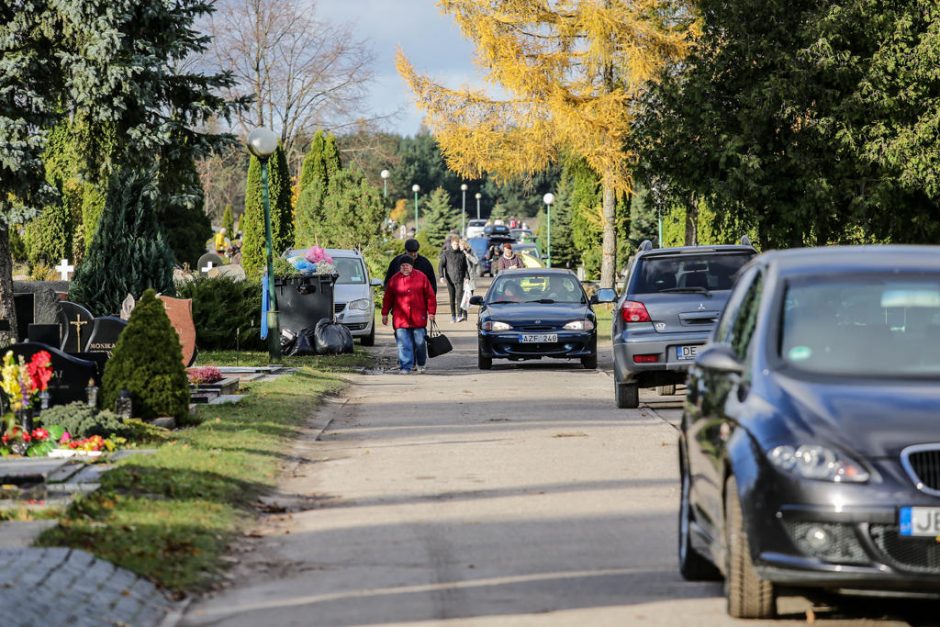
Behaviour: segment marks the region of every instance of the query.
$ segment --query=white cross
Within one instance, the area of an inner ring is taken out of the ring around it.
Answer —
[[[214,263],[211,261],[207,261],[207,265],[200,270],[204,273],[207,273],[214,267]]]
[[[65,281],[69,281],[69,276],[75,269],[74,265],[69,265],[69,261],[66,259],[62,259],[59,266],[56,266],[54,269],[59,272],[61,276],[61,280]]]

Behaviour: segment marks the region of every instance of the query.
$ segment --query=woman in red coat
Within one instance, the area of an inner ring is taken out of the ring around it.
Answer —
[[[436,297],[433,287],[427,277],[421,271],[415,271],[410,259],[406,259],[401,262],[400,270],[388,282],[383,299],[382,314],[382,324],[386,326],[391,312],[398,350],[400,374],[409,374],[416,364],[418,372],[425,372],[427,359],[426,328],[429,320],[433,322],[436,311]]]

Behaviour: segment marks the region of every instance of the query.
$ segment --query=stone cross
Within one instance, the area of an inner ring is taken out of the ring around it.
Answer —
[[[61,276],[61,280],[68,281],[70,274],[74,272],[75,268],[73,265],[70,265],[68,259],[62,259],[59,266],[56,266],[54,269],[59,272]]]

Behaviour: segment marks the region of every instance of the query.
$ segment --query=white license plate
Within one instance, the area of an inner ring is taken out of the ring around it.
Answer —
[[[527,335],[523,334],[521,337],[521,343],[558,343],[558,334],[547,334]]]
[[[686,346],[676,346],[676,358],[681,361],[688,360],[694,360],[696,357],[696,352],[700,345],[690,345]]]
[[[901,507],[899,514],[899,519],[900,535],[910,537],[940,537],[940,508],[922,507]]]

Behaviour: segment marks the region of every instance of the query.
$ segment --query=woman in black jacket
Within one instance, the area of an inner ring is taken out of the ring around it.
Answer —
[[[441,255],[439,266],[439,272],[442,282],[446,282],[448,288],[452,322],[462,322],[465,318],[460,306],[463,297],[464,281],[469,278],[469,270],[466,257],[459,247],[459,238],[455,237],[450,240],[449,245]]]

